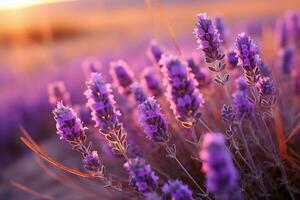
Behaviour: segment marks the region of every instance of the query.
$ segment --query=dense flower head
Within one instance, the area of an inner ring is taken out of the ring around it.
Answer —
[[[280,54],[281,59],[280,62],[280,68],[284,74],[290,74],[292,70],[292,66],[294,61],[295,52],[295,48],[293,47],[287,47],[283,49],[281,49]]]
[[[247,93],[243,91],[237,91],[232,94],[233,100],[233,104],[235,109],[237,113],[239,118],[246,117],[248,117],[252,115],[253,113],[254,106],[252,102],[251,103],[247,97]]]
[[[239,34],[236,40],[236,45],[238,52],[238,57],[239,61],[238,65],[242,67],[246,71],[253,71],[257,66],[257,65],[260,60],[258,49],[258,48],[251,39],[246,33],[243,33]]]
[[[189,58],[188,60],[187,58],[187,64],[198,84],[198,88],[201,88],[206,86],[211,82],[211,78],[209,76],[207,72],[200,68],[199,64],[196,63],[193,58]]]
[[[246,93],[250,92],[249,91],[249,87],[243,76],[240,76],[236,78],[235,81],[235,82],[237,89]]]
[[[194,200],[192,193],[188,186],[182,183],[180,180],[177,179],[173,181],[169,180],[167,183],[166,182],[162,188],[163,195],[168,199],[177,200]]]
[[[138,83],[133,83],[130,87],[133,95],[134,95],[135,100],[138,105],[144,102],[147,98],[147,96],[143,90]]]
[[[98,127],[103,134],[108,133],[115,129],[119,125],[119,121],[118,117],[120,116],[120,112],[115,108],[115,102],[112,94],[110,93],[112,92],[109,85],[104,82],[100,73],[92,73],[90,79],[87,83],[87,90],[85,91],[85,95],[88,100],[87,106],[91,109],[92,113],[92,118],[96,123],[95,127]]]
[[[203,161],[202,166],[202,170],[205,174],[208,191],[214,193],[215,195],[228,194],[231,190],[235,188],[237,184],[237,173],[232,160],[231,155],[225,144],[225,140],[223,134],[219,133],[205,133],[201,145],[201,149],[199,153],[200,159]]]
[[[112,61],[111,66],[112,70],[111,73],[114,78],[114,79],[119,87],[120,91],[125,94],[129,94],[130,92],[129,86],[133,83],[133,73],[130,69],[128,65],[123,61],[121,60],[117,60],[119,61],[113,62]]]
[[[238,63],[238,57],[236,52],[232,50],[228,52],[227,55],[227,61],[229,65],[228,65],[230,69],[233,69],[237,67]]]
[[[102,165],[101,166],[101,162],[98,155],[97,151],[91,151],[93,152],[89,152],[89,154],[85,155],[83,159],[83,165],[85,169],[91,171],[96,172],[100,170]]]
[[[219,35],[220,33],[220,38],[224,44],[226,41],[226,33],[224,19],[222,17],[218,16],[217,16],[214,21],[215,26],[218,31]]]
[[[150,54],[149,56],[154,59],[154,60],[158,65],[159,63],[159,62],[163,53],[163,52],[162,48],[158,45],[157,41],[153,40],[150,42],[149,49],[149,54]]]
[[[276,91],[276,89],[272,80],[270,79],[272,78],[267,77],[263,77],[262,79],[262,76],[256,84],[256,87],[261,95],[274,95]]]
[[[162,89],[159,80],[154,71],[150,70],[145,70],[143,73],[144,80],[145,84],[146,85],[148,89],[151,94],[151,95],[156,96],[156,97],[161,95],[162,93]]]
[[[169,55],[163,55],[160,62],[163,66],[162,69],[165,75],[165,83],[167,86],[167,98],[171,104],[171,108],[179,121],[181,121],[184,126],[189,127],[199,119],[201,115],[200,107],[202,107],[204,102],[202,95],[197,88],[196,89],[197,84],[193,77],[189,73],[186,63],[182,62],[180,59],[175,56]]]
[[[197,15],[197,21],[196,26],[194,30],[194,33],[197,38],[197,43],[199,44],[199,48],[204,52],[206,60],[207,63],[211,63],[217,60],[219,60],[223,59],[224,55],[221,50],[220,47],[221,40],[220,39],[220,35],[217,30],[212,23],[211,18],[205,13],[201,13]]]
[[[129,159],[124,165],[124,167],[129,174],[129,179],[130,185],[136,189],[139,192],[145,195],[150,192],[154,192],[158,185],[158,178],[152,170],[150,165],[145,162],[147,161],[139,157],[137,157],[133,159]]]
[[[139,115],[140,121],[140,123],[143,128],[149,139],[154,141],[157,142],[166,142],[169,140],[168,123],[165,117],[162,113],[161,109],[159,105],[153,97],[148,97],[145,101],[138,106]]]
[[[58,81],[48,84],[48,91],[49,101],[51,105],[56,106],[58,102],[62,102],[67,105],[70,105],[70,95],[66,89],[64,82],[60,81]]]
[[[99,72],[99,71],[101,68],[101,64],[98,59],[94,58],[89,58],[85,60],[84,60],[82,64],[83,69],[85,74],[87,78],[89,78],[91,73]]]
[[[84,142],[86,138],[85,131],[84,132],[85,128],[82,125],[82,124],[81,120],[77,117],[77,115],[73,109],[69,107],[65,106],[64,106],[62,102],[57,103],[57,107],[53,110],[54,118],[56,122],[57,134],[60,135],[60,139],[63,139],[69,142],[75,141],[79,141]]]

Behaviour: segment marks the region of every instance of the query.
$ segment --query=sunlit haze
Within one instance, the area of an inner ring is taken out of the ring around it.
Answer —
[[[20,9],[36,5],[43,4],[58,2],[63,1],[67,1],[65,0],[0,0],[0,10],[7,10],[16,9]],[[68,1],[70,0],[66,0]]]

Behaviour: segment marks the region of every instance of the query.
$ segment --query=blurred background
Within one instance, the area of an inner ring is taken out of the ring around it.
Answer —
[[[275,20],[289,10],[300,10],[300,1],[295,0],[169,0],[153,1],[131,0],[0,0],[0,151],[0,168],[7,169],[23,156],[29,150],[19,141],[21,125],[38,141],[43,143],[52,136],[56,137],[55,123],[52,117],[52,109],[48,101],[47,84],[54,81],[63,80],[74,104],[84,104],[86,99],[83,95],[85,78],[83,74],[82,64],[85,59],[92,57],[96,58],[102,63],[101,72],[107,75],[107,80],[112,79],[108,74],[110,61],[123,59],[131,66],[133,71],[137,72],[145,66],[151,65],[151,61],[147,58],[146,52],[150,40],[154,38],[172,51],[176,52],[170,37],[169,24],[175,33],[178,44],[182,50],[183,54],[195,54],[197,46],[192,32],[195,24],[195,17],[198,12],[206,12],[212,16],[222,16],[230,34],[228,46],[232,45],[235,37],[238,33],[244,31],[257,40],[266,39],[275,26]],[[264,46],[264,48],[272,48],[272,46]],[[267,44],[272,45],[272,41]]]

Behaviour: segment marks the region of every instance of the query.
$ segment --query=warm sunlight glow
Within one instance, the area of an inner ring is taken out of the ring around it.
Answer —
[[[36,5],[48,3],[52,3],[62,1],[64,0],[0,0],[0,8],[1,10],[14,9],[19,9],[28,7]]]

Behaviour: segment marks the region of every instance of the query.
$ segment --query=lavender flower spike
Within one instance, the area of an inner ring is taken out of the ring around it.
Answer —
[[[52,106],[56,106],[58,102],[64,102],[64,104],[69,105],[70,105],[70,93],[67,92],[64,82],[60,81],[58,81],[48,84],[48,91],[49,101]]]
[[[162,188],[162,191],[164,195],[167,199],[178,200],[194,200],[191,190],[189,189],[187,185],[184,185],[181,181],[177,179],[178,180],[172,181],[169,180],[167,184],[166,182]]]
[[[293,47],[286,47],[280,51],[280,56],[281,58],[280,63],[280,67],[283,73],[286,74],[291,74],[292,68],[294,62],[295,52],[295,48]]]
[[[158,65],[159,63],[159,62],[163,53],[163,52],[162,48],[158,45],[157,41],[153,40],[150,43],[148,53],[149,57],[153,59]],[[161,67],[160,64],[159,66]]]
[[[83,143],[86,139],[86,136],[84,131],[85,127],[82,126],[82,122],[81,121],[77,116],[77,115],[74,110],[70,108],[65,106],[60,102],[59,102],[53,112],[56,123],[57,131],[58,129],[57,134],[60,135],[60,139],[62,139],[68,142],[79,142]]]
[[[91,151],[93,152],[89,152],[89,154],[85,155],[83,161],[83,165],[85,169],[91,171],[95,171],[93,172],[97,171],[102,168],[102,165],[98,155],[98,152],[96,151]]]
[[[131,90],[130,91],[130,86],[133,82],[133,73],[125,62],[121,60],[114,62],[111,63],[111,67],[112,69],[111,73],[119,87],[120,92],[127,95],[130,94]]]
[[[124,168],[126,169],[129,174],[129,181],[131,186],[135,188],[138,192],[142,193],[144,196],[151,192],[155,191],[158,185],[158,178],[152,170],[149,164],[147,164],[143,158],[137,157],[138,158],[130,159],[124,164]]]
[[[220,47],[221,40],[220,39],[220,35],[217,30],[212,23],[212,22],[209,16],[205,13],[201,13],[197,15],[197,21],[196,26],[194,30],[194,33],[197,38],[197,41],[199,45],[199,48],[205,53],[206,61],[207,63],[211,63],[217,60],[220,60],[224,58],[224,55],[221,50]]]
[[[156,76],[154,71],[152,70],[145,70],[143,73],[144,80],[145,84],[147,87],[150,93],[154,96],[160,96],[162,93],[162,89],[160,85],[158,77]]]
[[[272,80],[268,77],[262,77],[264,78],[260,78],[258,82],[256,83],[256,87],[258,91],[261,94],[259,95],[267,96],[274,95],[276,91],[276,89],[274,85]]]
[[[171,55],[163,55],[160,62],[163,66],[162,70],[165,75],[165,83],[167,86],[167,98],[171,104],[171,108],[178,120],[182,122],[182,125],[186,127],[190,127],[199,120],[201,114],[200,107],[203,107],[204,101],[202,95],[197,88],[196,89],[197,84],[193,77],[188,72],[187,64],[182,62],[179,58]]]
[[[258,63],[260,60],[258,52],[258,47],[257,47],[246,33],[243,33],[239,34],[236,40],[236,46],[238,50],[238,55],[239,61],[238,65],[242,67],[246,71],[252,71],[257,67]]]
[[[148,97],[143,103],[138,106],[139,115],[140,119],[140,123],[143,128],[149,139],[154,141],[155,142],[160,142],[164,143],[168,141],[169,140],[168,123],[164,115],[162,114],[161,109],[159,105],[155,100],[153,97]]]
[[[220,199],[230,199],[229,197],[233,198],[231,193],[233,189],[236,189],[237,183],[237,173],[232,160],[230,153],[227,148],[225,144],[225,140],[223,134],[219,133],[205,133],[201,145],[201,149],[199,155],[201,160],[203,161],[202,170],[205,174],[208,191],[215,194],[217,200]]]
[[[229,68],[230,69],[234,69],[236,68],[238,64],[238,60],[237,53],[234,51],[229,51],[227,54],[227,61],[229,65],[228,64]]]
[[[133,94],[136,102],[138,105],[144,102],[147,98],[147,96],[143,90],[138,83],[133,83],[130,87]]]
[[[206,71],[202,70],[198,64],[197,65],[193,58],[188,58],[187,61],[188,66],[191,71],[191,72],[194,76],[194,77],[198,84],[198,88],[201,88],[206,86],[210,84],[211,83],[211,79]]]
[[[224,44],[225,42],[226,44],[226,38],[227,38],[226,34],[225,25],[223,18],[219,16],[217,16],[214,21],[215,26],[218,31],[218,33],[220,34],[220,38]]]
[[[247,97],[247,93],[244,91],[237,91],[232,94],[233,100],[233,104],[237,113],[239,118],[248,117],[252,115],[253,113],[254,106],[252,102],[251,103]]]
[[[119,121],[118,117],[122,114],[114,107],[115,101],[111,92],[110,86],[104,82],[100,73],[91,73],[91,79],[87,83],[88,88],[85,92],[85,96],[87,97],[88,101],[87,105],[92,111],[92,118],[96,123],[95,127],[99,127],[100,131],[104,134],[106,134],[116,129],[119,125]]]

